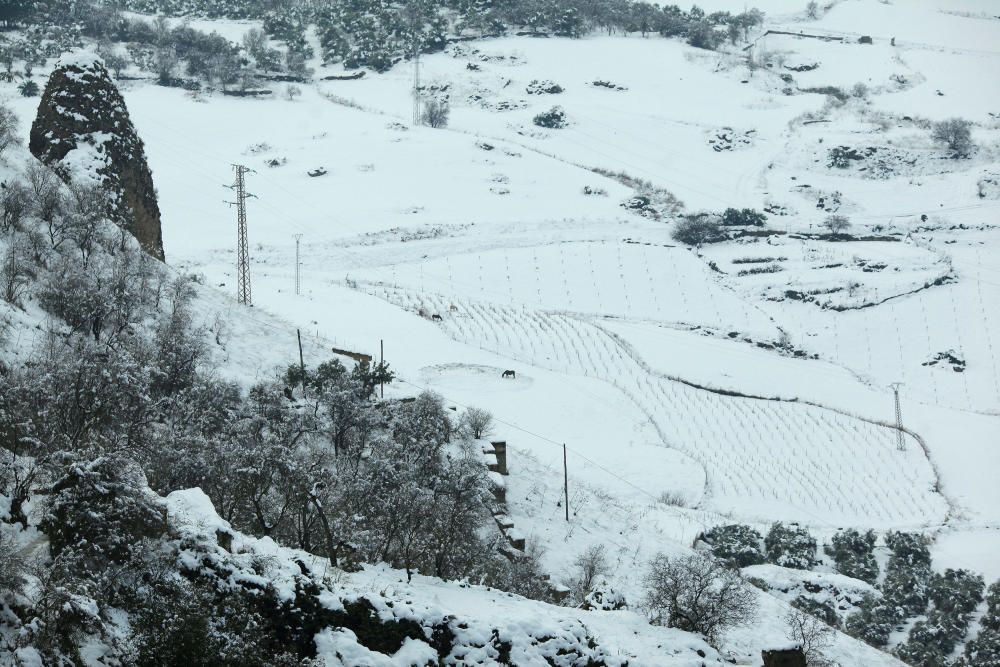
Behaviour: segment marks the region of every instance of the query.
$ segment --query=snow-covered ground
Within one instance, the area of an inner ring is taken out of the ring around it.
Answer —
[[[756,2],[771,15],[765,28],[848,38],[843,42],[770,34],[756,47],[766,61],[750,72],[739,53],[705,53],[668,39],[594,36],[578,40],[509,38],[463,43],[421,60],[423,84],[446,88],[452,110],[447,131],[410,126],[412,67],[404,62],[385,74],[310,85],[296,100],[198,96],[137,81],[122,85],[132,118],[144,141],[159,193],[167,262],[229,295],[235,291],[235,215],[229,206],[232,162],[248,165],[249,214],[254,310],[244,309],[206,288],[204,319],[224,322],[235,348],[220,357],[223,371],[248,382],[296,360],[295,328],[307,338],[307,364],[321,361],[330,345],[376,355],[383,340],[386,358],[401,376],[393,392],[439,391],[452,404],[486,406],[498,420],[493,434],[510,445],[509,511],[518,531],[546,547],[545,564],[558,578],[582,550],[596,542],[615,546],[618,586],[635,598],[648,556],[689,544],[701,530],[719,522],[794,520],[825,536],[839,527],[924,530],[939,536],[933,548],[937,566],[970,567],[995,580],[1000,526],[1000,261],[996,260],[1000,201],[977,196],[977,179],[1000,170],[1000,23],[993,2],[844,0],[816,21],[805,20],[799,0]],[[671,191],[690,209],[769,208],[768,227],[784,233],[691,250],[671,240],[672,221],[644,219],[620,206],[633,192],[593,167],[629,174]],[[950,160],[915,120],[954,117],[971,119],[979,150],[968,160]],[[822,220],[833,211],[849,216],[857,236],[897,234],[889,240],[841,242],[817,237]],[[843,145],[884,156],[843,170],[827,167],[827,149]],[[870,92],[839,107],[799,88],[841,85],[847,92],[860,81]],[[542,131],[530,119],[556,104],[567,110],[569,128]],[[571,522],[562,520],[562,444],[568,451]],[[897,450],[892,384],[900,381],[905,447]],[[236,38],[247,25],[203,20],[197,27]],[[532,80],[552,80],[566,90],[553,96],[526,93]],[[294,295],[295,239],[301,233],[303,294]],[[0,83],[23,120],[33,118],[35,100],[16,98]],[[841,664],[874,664],[849,642]],[[733,641],[747,653],[766,635],[759,630]],[[438,591],[427,590],[461,608],[465,590]],[[778,267],[767,273],[739,273],[760,266]]]

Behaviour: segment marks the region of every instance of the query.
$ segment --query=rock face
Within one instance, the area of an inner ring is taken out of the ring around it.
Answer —
[[[164,259],[159,208],[143,145],[131,121],[123,99],[100,59],[89,52],[64,55],[50,76],[31,129],[29,147],[33,155],[54,169],[64,180],[99,186],[108,191],[108,217],[135,237],[146,252],[160,260]]]
[[[792,649],[764,650],[762,654],[763,663],[764,667],[807,667],[807,663],[805,655],[801,649],[797,648]]]

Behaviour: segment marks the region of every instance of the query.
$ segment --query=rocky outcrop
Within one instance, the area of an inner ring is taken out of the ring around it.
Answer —
[[[123,99],[100,59],[93,54],[82,52],[63,56],[49,78],[31,129],[29,148],[36,157],[57,171],[64,180],[100,186],[108,192],[108,217],[134,236],[146,252],[160,260],[164,259],[159,208],[143,145],[131,121]]]

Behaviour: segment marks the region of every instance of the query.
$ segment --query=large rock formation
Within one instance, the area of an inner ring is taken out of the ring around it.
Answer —
[[[36,157],[56,170],[64,180],[99,185],[108,192],[108,217],[132,234],[149,254],[159,259],[164,259],[159,208],[143,145],[131,121],[123,99],[100,59],[91,53],[81,52],[64,56],[50,76],[31,129],[29,148]]]

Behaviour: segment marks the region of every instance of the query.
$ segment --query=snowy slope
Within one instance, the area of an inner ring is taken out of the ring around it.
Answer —
[[[205,277],[201,311],[208,326],[220,319],[229,333],[217,354],[223,371],[246,383],[296,359],[295,327],[305,333],[307,363],[323,360],[330,345],[375,354],[381,341],[401,379],[393,391],[439,390],[452,404],[486,406],[499,420],[494,434],[511,445],[510,510],[517,529],[548,547],[544,563],[557,577],[591,543],[613,544],[620,563],[616,584],[634,597],[641,567],[657,549],[677,549],[716,522],[795,520],[826,536],[839,527],[921,529],[937,535],[935,566],[969,567],[998,577],[1000,386],[1000,264],[995,259],[1000,201],[977,196],[976,180],[999,169],[1000,89],[989,84],[1000,66],[1000,24],[989,1],[840,2],[816,21],[806,20],[799,0],[757,2],[771,16],[765,28],[847,38],[843,43],[769,34],[755,47],[771,56],[751,73],[738,53],[711,54],[658,38],[592,36],[581,40],[510,38],[471,42],[421,60],[425,85],[448,85],[452,112],[449,130],[410,127],[412,70],[407,62],[384,74],[307,86],[298,100],[198,97],[136,81],[123,87],[133,120],[144,140],[160,196],[168,263]],[[644,219],[619,206],[633,191],[587,168],[624,171],[671,191],[692,210],[745,206],[773,210],[767,225],[784,235],[735,241],[694,252],[670,240],[671,222]],[[235,307],[235,215],[226,203],[233,161],[250,165],[250,235],[255,308]],[[968,160],[950,160],[916,121],[957,116],[972,119],[979,151]],[[879,148],[901,174],[874,178],[875,168],[830,169],[826,150],[836,145]],[[894,234],[893,240],[836,242],[814,236],[832,211],[850,216],[857,234]],[[838,108],[802,88],[859,83],[871,92]],[[570,127],[540,131],[530,119],[555,104],[566,108]],[[568,445],[573,521],[562,522],[561,443]],[[896,450],[892,382],[901,382],[905,450]],[[302,234],[303,295],[293,295],[294,234]],[[528,95],[531,80],[552,80],[566,89],[559,95]],[[776,626],[732,640],[742,649],[781,633]],[[448,604],[474,606],[482,599],[448,587]],[[857,664],[879,664],[856,643],[843,643]],[[204,20],[204,25],[238,37],[245,25]],[[9,97],[23,119],[32,118],[34,101]],[[780,266],[774,273],[738,275],[762,263]],[[963,371],[938,358],[943,352],[963,360]],[[786,297],[787,291],[818,294],[810,301]],[[416,580],[422,596],[441,586]],[[717,1],[707,6],[742,9],[742,3]],[[662,502],[665,493],[681,499],[679,508]],[[856,44],[859,35],[874,35],[875,45]],[[500,380],[504,369],[517,370],[517,380]],[[783,68],[816,63],[810,72]]]

